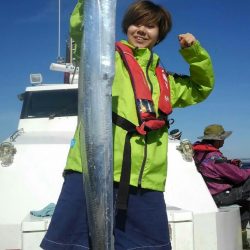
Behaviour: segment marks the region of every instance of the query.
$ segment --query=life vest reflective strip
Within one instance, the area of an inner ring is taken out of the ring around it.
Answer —
[[[154,105],[151,92],[147,81],[143,71],[132,53],[132,49],[118,41],[116,44],[116,50],[119,52],[129,74],[134,92],[139,125],[138,127],[126,119],[113,112],[112,117],[113,123],[127,131],[125,140],[122,166],[116,205],[117,209],[121,209],[126,210],[127,208],[131,169],[131,145],[130,140],[133,134],[137,134],[146,135],[148,131],[160,129],[165,126],[169,126],[168,116],[172,111],[172,107],[170,101],[170,89],[169,84],[165,70],[159,66],[156,69],[156,74],[160,87],[160,95],[158,104],[159,112],[162,115],[158,118],[156,117],[156,113],[154,109]]]

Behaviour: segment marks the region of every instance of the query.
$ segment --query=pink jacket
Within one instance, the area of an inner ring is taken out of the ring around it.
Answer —
[[[205,144],[200,143],[202,142],[197,142],[193,145],[194,153],[194,158],[198,171],[202,174],[210,192],[213,195],[217,194],[226,190],[230,190],[234,185],[237,185],[243,182],[250,177],[250,169],[241,169],[237,166],[233,164],[225,157],[223,155],[219,150],[211,145]]]

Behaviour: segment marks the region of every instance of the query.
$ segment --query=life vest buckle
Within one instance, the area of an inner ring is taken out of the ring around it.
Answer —
[[[166,125],[166,121],[162,119],[151,119],[153,120],[144,121],[141,125],[136,127],[136,131],[140,134],[142,135],[146,135],[149,131],[157,130],[165,126]]]
[[[143,122],[140,126],[136,126],[136,130],[139,134],[144,135],[148,134],[147,133],[147,131],[145,131],[145,122]]]

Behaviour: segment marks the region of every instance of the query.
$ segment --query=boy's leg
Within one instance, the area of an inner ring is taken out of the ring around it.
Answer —
[[[82,174],[74,172],[66,174],[63,186],[53,215],[51,221],[49,228],[41,244],[41,248],[47,250],[78,250],[89,249],[89,237],[87,220],[86,205],[84,197],[83,181]]]

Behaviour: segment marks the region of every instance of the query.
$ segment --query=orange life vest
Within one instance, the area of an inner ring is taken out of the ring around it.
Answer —
[[[168,124],[167,116],[172,112],[172,108],[170,100],[170,88],[167,73],[163,68],[158,65],[155,72],[159,83],[160,89],[160,95],[158,105],[159,113],[160,115],[157,119],[151,92],[149,87],[148,82],[144,73],[140,66],[134,57],[132,49],[120,42],[116,42],[116,50],[119,52],[129,74],[134,92],[139,124],[136,128],[137,132],[143,135],[145,135],[147,131],[159,129]]]

